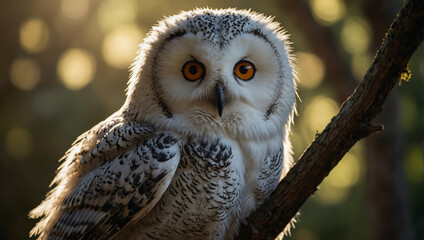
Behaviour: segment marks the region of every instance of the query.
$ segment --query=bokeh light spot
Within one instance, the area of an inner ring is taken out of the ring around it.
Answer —
[[[117,27],[106,36],[103,43],[102,53],[105,60],[108,64],[114,67],[122,69],[124,68],[128,68],[136,55],[138,49],[138,45],[142,38],[142,34],[138,27],[134,25],[127,25],[125,26]]]
[[[13,128],[8,131],[5,139],[5,143],[6,153],[11,157],[15,159],[24,159],[30,156],[32,152],[33,148],[33,144],[32,137],[30,133],[27,129],[19,127],[15,128]]]
[[[353,73],[355,77],[358,81],[361,81],[365,75],[366,71],[368,70],[370,65],[371,65],[372,59],[369,54],[353,54],[352,56],[351,65]]]
[[[40,78],[40,70],[38,66],[34,61],[29,58],[16,58],[12,63],[10,70],[10,76],[12,84],[18,88],[22,90],[30,90],[34,89],[39,82]]]
[[[346,200],[347,196],[348,196],[350,187],[351,187],[357,183],[360,175],[360,167],[359,160],[355,155],[347,152],[343,159],[339,163],[322,182],[318,191],[318,200],[322,203],[328,205],[332,205],[341,203]]]
[[[341,19],[345,14],[346,10],[346,6],[342,0],[311,0],[310,3],[313,14],[318,21],[319,22],[324,25],[330,25],[335,23]]]
[[[346,154],[337,166],[333,170],[326,179],[327,183],[335,187],[340,188],[348,188],[356,184],[359,178],[360,172],[360,167],[359,162],[355,155],[350,153],[346,153]]]
[[[363,53],[367,52],[370,42],[370,30],[368,24],[362,19],[358,17],[352,17],[345,20],[342,30],[341,35],[341,41],[343,46],[345,50],[351,53]]]
[[[71,19],[79,19],[83,17],[87,14],[89,8],[89,4],[88,0],[62,0],[61,3],[61,12],[67,17]]]
[[[28,20],[21,25],[19,38],[21,47],[28,53],[36,53],[40,52],[45,49],[48,43],[50,33],[47,24],[42,20],[38,18]]]
[[[96,65],[95,60],[92,54],[86,50],[74,48],[66,50],[60,57],[58,64],[58,73],[61,81],[68,89],[73,90],[78,90],[82,88],[92,81],[96,70]]]
[[[300,86],[304,88],[311,89],[315,88],[322,82],[325,72],[324,65],[320,58],[313,54],[304,52],[297,52],[296,55],[298,62],[296,65],[297,67],[298,75]]]
[[[423,161],[423,157],[424,155],[422,147],[420,145],[416,144],[408,147],[406,157],[405,166],[407,178],[412,181],[417,182],[422,182],[423,176],[424,165]]]
[[[349,193],[349,190],[345,188],[336,188],[330,185],[325,183],[325,179],[324,182],[320,185],[318,190],[317,193],[317,198],[318,202],[324,205],[336,205],[341,203],[345,201],[346,200]]]
[[[98,10],[98,21],[100,25],[104,32],[107,32],[116,27],[122,25],[126,24],[130,24],[134,22],[137,14],[137,1],[133,0],[104,0]]]
[[[321,132],[331,119],[337,113],[339,108],[335,101],[327,97],[321,95],[314,98],[305,110],[304,117],[303,119],[305,120],[307,125],[310,132],[316,133],[316,131]]]

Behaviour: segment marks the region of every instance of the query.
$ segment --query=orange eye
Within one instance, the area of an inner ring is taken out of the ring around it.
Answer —
[[[193,60],[186,62],[183,66],[182,71],[184,78],[189,81],[195,81],[199,79],[204,77],[205,73],[205,68],[203,64],[195,60]]]
[[[254,65],[252,62],[245,60],[241,60],[235,65],[234,69],[234,73],[237,78],[242,80],[247,81],[253,78],[255,74],[256,70]]]

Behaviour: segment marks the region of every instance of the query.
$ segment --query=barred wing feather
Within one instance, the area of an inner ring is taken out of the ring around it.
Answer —
[[[65,199],[61,208],[62,213],[53,227],[48,239],[107,239],[111,237],[131,221],[141,218],[153,208],[169,185],[177,167],[180,157],[180,153],[176,138],[171,135],[163,133],[156,137],[146,140],[133,149],[122,153],[109,162],[96,169],[82,179],[80,183]]]

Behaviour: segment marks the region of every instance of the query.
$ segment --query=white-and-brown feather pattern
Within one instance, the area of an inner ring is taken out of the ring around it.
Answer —
[[[51,232],[49,239],[107,239],[111,237],[132,220],[142,217],[155,205],[167,188],[177,168],[180,157],[180,153],[176,138],[170,134],[162,133],[139,144],[133,149],[128,150],[122,153],[84,177],[76,187],[65,199],[61,207],[61,215]]]
[[[98,138],[97,144],[83,155],[84,163],[78,163],[78,159],[74,159],[72,163],[80,173],[72,175],[77,183],[66,196],[61,203],[54,207],[55,211],[44,208],[45,218],[51,218],[53,214],[60,215],[55,222],[51,222],[52,226],[39,230],[44,231],[51,229],[45,237],[49,239],[109,239],[130,221],[140,218],[153,207],[167,188],[178,165],[180,154],[177,138],[169,133],[151,133],[153,128],[137,122],[119,122],[110,127],[110,131],[99,131],[106,134]],[[70,179],[60,179],[57,188],[61,188],[62,184]],[[85,175],[86,169],[93,169],[93,164],[99,165]],[[103,162],[101,164],[87,161],[91,159]],[[82,142],[90,137],[86,136],[77,142]]]

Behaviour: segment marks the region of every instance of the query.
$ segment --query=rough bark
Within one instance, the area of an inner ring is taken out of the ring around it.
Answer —
[[[382,126],[372,125],[371,121],[381,112],[383,104],[393,88],[399,80],[400,75],[407,64],[411,56],[423,40],[423,33],[424,5],[423,0],[409,0],[391,25],[388,34],[363,80],[346,102],[342,106],[339,112],[331,121],[324,130],[307,149],[270,197],[249,218],[246,224],[240,228],[238,239],[274,239],[284,228],[295,215],[306,200],[317,188],[322,181],[337,164],[346,152],[359,140],[382,129]]]

